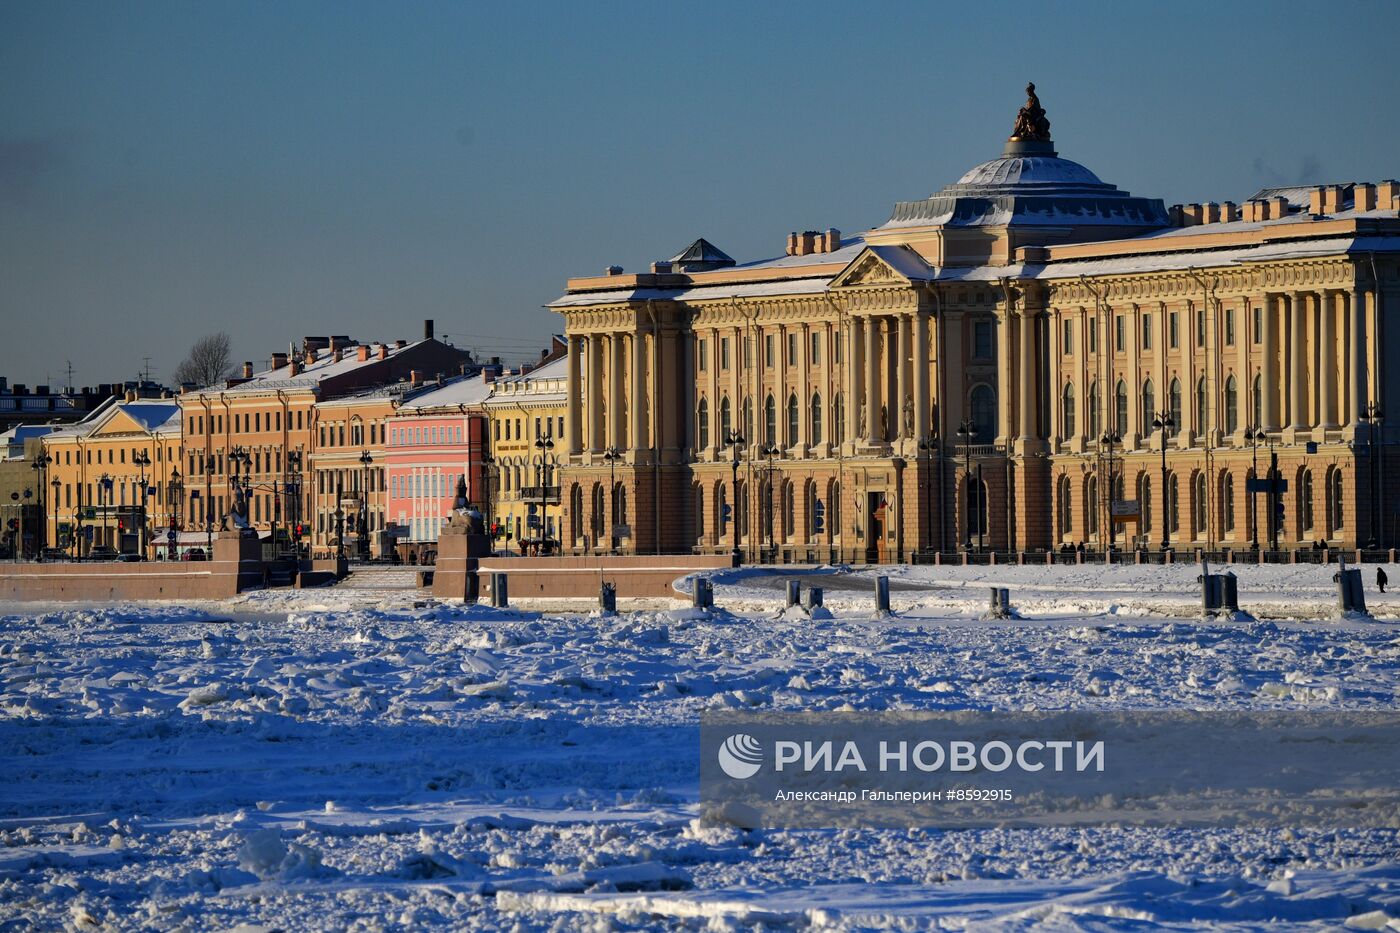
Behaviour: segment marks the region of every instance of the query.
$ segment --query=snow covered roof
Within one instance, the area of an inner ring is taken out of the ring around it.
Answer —
[[[429,341],[425,339],[397,347],[393,344],[370,344],[369,360],[358,360],[358,344],[342,349],[342,358],[337,361],[334,352],[328,349],[316,349],[314,362],[308,364],[300,357],[302,369],[296,376],[290,376],[290,366],[264,370],[227,388],[209,387],[203,391],[234,393],[267,392],[281,389],[314,388],[323,380],[350,373],[360,368],[380,362],[378,354],[381,345],[385,348],[387,358],[391,359]]]
[[[130,417],[148,431],[154,432],[168,425],[178,426],[180,411],[179,403],[173,400],[139,400],[118,403],[116,409]]]
[[[468,406],[481,403],[490,395],[492,386],[478,375],[459,378],[445,385],[412,395],[398,408],[401,414],[446,407]]]
[[[653,288],[627,289],[599,292],[586,292],[566,295],[547,305],[552,308],[583,306],[606,303],[648,300],[681,300],[694,301],[733,297],[759,297],[818,293],[826,290],[829,276],[823,275],[814,278],[781,280],[769,282],[720,284],[707,286],[669,289]],[[837,253],[828,253],[826,257],[834,257]]]

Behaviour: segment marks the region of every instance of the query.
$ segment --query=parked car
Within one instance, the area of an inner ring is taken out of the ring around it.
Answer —
[[[91,549],[87,556],[89,560],[106,561],[115,560],[118,556],[117,550],[109,546],[98,546]]]
[[[120,562],[140,562],[145,560],[144,555],[132,552],[119,554],[116,559]]]
[[[42,559],[46,561],[60,561],[69,559],[70,555],[66,549],[57,547],[45,547],[42,552]]]
[[[205,550],[201,548],[192,548],[184,552],[182,559],[186,561],[204,561],[208,559]]]

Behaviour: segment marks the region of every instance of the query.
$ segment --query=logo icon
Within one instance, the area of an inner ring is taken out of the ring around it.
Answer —
[[[760,770],[762,763],[762,747],[758,740],[748,734],[737,733],[728,737],[720,747],[717,754],[719,764],[724,773],[731,778],[741,780],[750,778]]]

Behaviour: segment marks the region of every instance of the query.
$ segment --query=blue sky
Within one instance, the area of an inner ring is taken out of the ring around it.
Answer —
[[[13,381],[59,383],[70,359],[79,384],[134,377],[149,354],[155,376],[166,379],[192,340],[209,331],[230,331],[238,358],[260,361],[302,334],[346,333],[364,339],[414,337],[428,316],[456,342],[518,359],[544,344],[562,320],[539,307],[560,293],[567,277],[669,257],[702,234],[742,261],[780,253],[788,230],[836,226],[849,233],[883,222],[895,200],[923,197],[1000,151],[1028,80],[1036,81],[1059,151],[1133,193],[1176,201],[1242,199],[1263,185],[1382,179],[1400,174],[1394,5],[1257,3],[1160,4],[704,3],[77,3],[8,1],[0,9],[0,373]]]

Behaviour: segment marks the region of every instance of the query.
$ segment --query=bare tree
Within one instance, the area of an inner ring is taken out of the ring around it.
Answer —
[[[174,379],[177,385],[189,383],[202,387],[209,386],[228,379],[233,371],[230,337],[225,333],[221,332],[200,338],[192,347],[187,357],[175,370]]]

